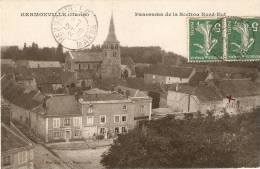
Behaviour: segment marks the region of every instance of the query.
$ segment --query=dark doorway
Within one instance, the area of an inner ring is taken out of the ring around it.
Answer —
[[[148,95],[152,98],[152,109],[157,108],[159,108],[160,100],[160,93],[150,91],[149,93],[148,91]]]

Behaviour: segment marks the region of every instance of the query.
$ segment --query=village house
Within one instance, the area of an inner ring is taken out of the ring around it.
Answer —
[[[146,95],[152,98],[152,108],[165,107],[166,105],[166,99],[167,93],[164,89],[164,86],[161,85],[157,83],[151,84],[145,83],[144,79],[142,78],[127,78],[127,79],[119,83],[115,88],[116,91],[125,95],[132,97],[136,95],[138,96]]]
[[[9,105],[1,101],[1,117],[2,115],[1,122],[1,168],[3,169],[20,168],[33,169],[34,167],[34,146],[32,142],[22,134],[22,132],[17,128],[15,126],[11,121],[11,114]]]
[[[189,83],[190,78],[194,75],[196,71],[193,68],[189,67],[178,67],[162,65],[153,65],[144,73],[144,77],[145,83],[150,83],[169,84],[180,84]]]
[[[20,84],[26,88],[26,89],[31,90],[36,90],[37,88],[36,80],[35,79],[33,75],[31,70],[26,68],[27,67],[16,67],[14,70],[14,75],[15,81],[19,84]]]
[[[121,133],[125,133],[129,130],[134,128],[140,120],[146,120],[151,119],[151,100],[149,97],[145,97],[140,98],[136,97],[127,98],[127,97],[116,92],[103,91],[97,89],[93,89],[85,93],[79,100],[81,105],[82,119],[83,130],[82,128],[82,136],[85,138],[92,138],[98,135],[100,135],[106,138],[113,137]]]
[[[66,72],[66,73],[60,68],[38,68],[34,69],[29,69],[32,71],[36,81],[37,87],[41,92],[47,94],[51,94],[64,93],[64,82],[63,77],[64,79],[64,74],[69,74],[69,72]],[[75,75],[70,75],[73,76]]]
[[[225,107],[226,112],[230,114],[234,114],[241,113],[250,112],[258,106],[260,106],[260,86],[252,81],[251,80],[243,79],[235,79],[233,80],[223,80],[218,83],[216,83],[216,85],[220,90],[222,94],[224,99],[223,100]]]
[[[241,79],[239,80],[224,80],[213,82],[214,81],[200,83],[198,86],[184,85],[176,85],[169,88],[167,98],[167,104],[174,112],[187,113],[191,113],[200,112],[205,115],[208,111],[219,114],[227,113],[232,114],[242,113],[251,111],[255,108],[260,105],[260,88],[256,84],[249,80],[245,79]]]
[[[58,61],[41,61],[25,60],[17,60],[16,63],[17,66],[22,66],[28,68],[62,68],[62,66],[60,62]]]
[[[215,108],[222,103],[222,95],[219,94],[215,87],[207,84],[200,84],[199,86],[195,87],[188,85],[178,85],[171,87],[168,88],[167,103],[167,104],[174,112],[187,113],[193,112],[194,113],[199,111],[204,114],[205,114],[213,109],[217,109]]]
[[[206,70],[208,73],[207,81],[208,80],[217,79],[219,80],[224,79],[228,80],[229,79],[251,79],[258,75],[258,70],[255,68],[236,67],[216,66],[207,66]]]
[[[69,141],[78,140],[82,139],[81,131],[82,127],[82,116],[80,111],[80,107],[77,101],[73,95],[53,95],[45,98],[42,104],[32,111],[30,118],[31,118],[31,128],[34,133],[41,138],[46,142],[50,142]]]
[[[1,93],[3,97],[9,104],[12,111],[12,120],[16,121],[20,123],[29,127],[30,125],[30,115],[33,109],[42,103],[42,100],[44,97],[39,91],[35,90],[28,90],[14,81],[5,79],[2,79]]]
[[[10,67],[15,67],[15,61],[14,61],[11,59],[5,59],[1,58],[1,67],[3,65],[12,66]]]
[[[148,97],[127,98],[127,97],[118,93],[101,90],[95,88],[85,92],[83,95],[56,95],[48,96],[43,103],[33,110],[30,114],[31,128],[34,133],[47,142],[72,141],[86,139],[94,139],[100,137],[104,138],[113,137],[120,133],[124,133],[135,127],[140,120],[149,120],[151,117],[151,99]]]

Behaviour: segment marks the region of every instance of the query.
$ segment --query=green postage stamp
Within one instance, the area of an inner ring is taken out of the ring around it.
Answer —
[[[190,62],[199,62],[222,61],[251,61],[260,60],[260,18],[258,17],[232,17],[228,18],[189,18],[188,27],[189,33],[188,54]]]
[[[227,27],[227,50],[226,61],[236,61],[249,60],[247,61],[256,60],[260,60],[260,29],[259,31],[260,25],[260,18],[228,18],[226,19]]]
[[[222,22],[223,22],[221,18],[190,18],[188,22],[189,28],[189,38],[188,36],[189,44],[189,61],[194,62],[200,62],[217,61],[221,60],[223,56],[223,45],[224,41],[223,36]]]

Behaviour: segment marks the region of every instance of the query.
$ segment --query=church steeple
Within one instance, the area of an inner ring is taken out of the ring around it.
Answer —
[[[113,19],[113,15],[112,13],[110,21],[109,32],[107,37],[105,41],[108,42],[119,42],[117,39],[115,32],[114,20]]]

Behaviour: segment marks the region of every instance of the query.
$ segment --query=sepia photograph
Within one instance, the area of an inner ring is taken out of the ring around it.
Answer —
[[[114,169],[204,168],[260,168],[260,1],[256,0],[181,0],[46,0],[0,0],[0,21],[1,104],[1,169]]]

